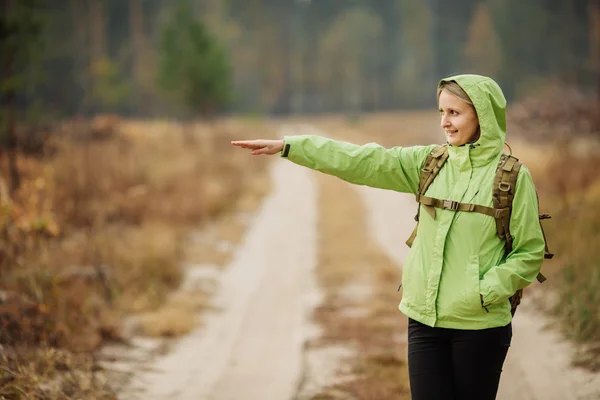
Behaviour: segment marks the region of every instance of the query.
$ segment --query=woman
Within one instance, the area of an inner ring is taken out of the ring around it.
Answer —
[[[517,178],[509,231],[513,238],[512,251],[506,255],[504,240],[499,238],[494,218],[478,213],[435,208],[435,213],[421,212],[417,236],[403,266],[403,295],[399,308],[409,319],[408,342],[408,361],[412,398],[416,400],[445,399],[469,399],[486,400],[495,398],[503,365],[512,337],[510,297],[518,290],[530,284],[539,272],[544,257],[544,241],[538,219],[537,197],[529,170],[523,166]],[[446,136],[449,158],[425,193],[429,197],[492,207],[492,185],[506,136],[505,99],[499,86],[491,78],[475,75],[459,75],[442,80],[438,87],[438,101],[442,127]],[[373,144],[359,146],[315,136],[296,136],[277,140],[258,140],[231,142],[236,146],[251,149],[253,154],[280,154],[295,163],[333,175],[352,183],[417,194],[421,167],[436,145],[386,148]]]

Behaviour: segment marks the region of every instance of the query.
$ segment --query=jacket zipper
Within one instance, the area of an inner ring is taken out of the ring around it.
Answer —
[[[482,308],[487,312],[485,313],[489,313],[489,312],[488,308],[484,305],[483,297],[480,293],[480,300]]]

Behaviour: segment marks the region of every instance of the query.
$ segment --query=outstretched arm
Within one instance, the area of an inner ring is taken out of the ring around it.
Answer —
[[[385,189],[389,189],[401,192],[416,193],[418,187],[420,170],[428,154],[435,146],[396,147],[388,149],[374,143],[370,143],[362,146],[314,135],[286,136],[283,141],[279,140],[258,140],[231,142],[236,146],[251,149],[253,155],[266,154],[271,155],[279,153],[284,157],[297,164],[335,176],[351,183]]]

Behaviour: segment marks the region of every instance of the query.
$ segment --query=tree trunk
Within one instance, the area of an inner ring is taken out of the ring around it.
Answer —
[[[144,65],[145,59],[144,42],[143,11],[142,0],[130,0],[129,4],[130,26],[130,35],[132,47],[133,69],[134,83],[133,90],[134,106],[137,111],[144,111],[144,103],[142,100],[142,94],[144,83],[143,74],[144,76]]]
[[[15,115],[15,93],[11,90],[6,96],[6,101],[5,105],[6,115],[7,142],[8,152],[8,159],[10,182],[10,191],[11,195],[19,189],[21,182],[17,161],[18,157],[18,148],[19,144],[16,132]]]
[[[590,61],[593,77],[596,86],[595,91],[596,98],[600,100],[600,0],[590,0],[589,5],[589,13],[588,13],[590,20],[589,26],[590,24],[589,32],[590,36],[589,40],[590,50]]]
[[[87,45],[89,35],[87,22],[90,18],[86,18],[85,5],[81,0],[70,0],[70,6],[72,18],[73,39],[74,43],[77,74],[76,80],[83,90],[84,94],[82,101],[77,110],[78,114],[85,114],[89,109],[90,78],[89,74],[86,70],[88,65],[89,49]]]
[[[104,19],[105,0],[90,0],[89,5],[90,19],[92,64],[100,61],[106,56],[105,33],[105,17]]]
[[[16,131],[15,110],[16,93],[14,87],[9,87],[2,95],[2,107],[5,113],[5,123],[6,147],[8,158],[8,167],[10,179],[10,194],[14,193],[20,186],[20,176],[17,163],[18,151],[18,140]],[[2,71],[1,82],[7,82],[11,80],[15,73],[15,63],[17,48],[11,47],[5,49],[2,55]],[[13,13],[15,4],[14,0],[4,0],[0,2],[3,17],[4,15],[6,19]],[[15,34],[11,30],[16,27],[8,26],[9,31],[8,35]]]
[[[98,112],[98,102],[94,100],[95,94],[97,93],[98,77],[98,69],[106,56],[105,31],[105,18],[104,14],[105,8],[105,0],[89,0],[90,43],[91,53],[91,62],[90,66],[91,78],[92,101],[91,102],[95,107],[94,112]]]

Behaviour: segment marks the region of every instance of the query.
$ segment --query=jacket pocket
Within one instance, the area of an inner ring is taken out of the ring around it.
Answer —
[[[479,266],[479,259],[478,255],[471,255],[465,271],[466,284],[464,285],[463,296],[464,311],[468,313],[477,313],[486,312],[481,302],[480,291],[480,282],[479,275],[480,271]]]

